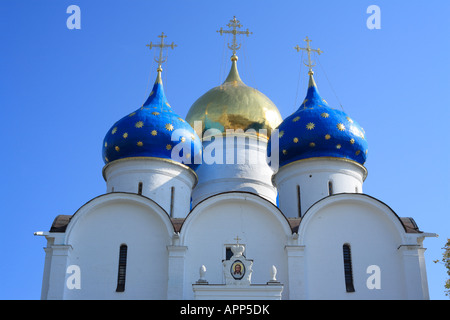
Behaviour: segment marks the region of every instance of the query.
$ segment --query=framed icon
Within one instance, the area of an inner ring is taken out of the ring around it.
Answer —
[[[245,267],[243,263],[239,260],[236,260],[236,261],[232,263],[230,272],[231,272],[232,277],[237,280],[241,280],[244,277],[245,273]]]

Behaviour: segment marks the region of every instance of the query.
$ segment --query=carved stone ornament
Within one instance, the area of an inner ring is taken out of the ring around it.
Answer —
[[[251,285],[251,280],[253,260],[246,259],[243,255],[245,248],[243,245],[237,244],[231,247],[231,251],[233,252],[233,256],[228,260],[223,260],[223,268],[225,277],[225,281],[227,285]]]

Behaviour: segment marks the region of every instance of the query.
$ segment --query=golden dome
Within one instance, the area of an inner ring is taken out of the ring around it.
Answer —
[[[228,129],[236,130],[241,129],[245,132],[249,129],[254,129],[256,134],[268,138],[273,130],[283,121],[279,111],[272,101],[266,96],[257,90],[246,85],[242,82],[237,69],[237,56],[233,55],[231,59],[232,63],[231,69],[226,79],[223,84],[211,89],[198,99],[191,107],[186,117],[186,121],[197,131],[196,133],[201,137],[205,137],[205,131],[209,129],[217,129],[223,133]],[[193,123],[197,121],[201,121],[201,132],[198,132],[200,127]],[[266,129],[268,134],[259,133],[259,129]]]

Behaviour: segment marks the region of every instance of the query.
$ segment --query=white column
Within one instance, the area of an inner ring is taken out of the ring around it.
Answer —
[[[172,246],[167,246],[168,254],[168,269],[169,267],[168,274],[169,274],[168,281],[167,300],[182,300],[184,297],[185,266],[185,258],[188,246],[170,245]]]
[[[419,245],[400,245],[399,250],[402,255],[404,265],[405,287],[406,299],[415,300],[429,299],[429,295],[424,262],[424,253],[425,249]]]
[[[66,284],[66,271],[68,259],[72,248],[70,245],[54,245],[49,248],[46,248],[46,254],[50,255],[50,257],[47,266],[49,269],[45,271],[45,274],[48,274],[48,283],[46,289],[46,295],[43,291],[42,299],[53,300],[60,300],[64,299],[64,295]]]
[[[306,295],[305,270],[305,246],[301,245],[286,245],[285,248],[287,254],[288,268],[288,280],[289,300],[297,300],[306,299]]]

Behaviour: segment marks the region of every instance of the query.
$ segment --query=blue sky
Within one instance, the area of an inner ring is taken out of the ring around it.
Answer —
[[[450,2],[445,0],[409,1],[348,0],[344,1],[276,1],[270,0],[229,2],[190,0],[145,1],[59,0],[24,1],[2,0],[0,4],[0,107],[1,161],[0,165],[2,205],[0,220],[3,249],[0,271],[4,278],[0,285],[0,299],[39,299],[43,272],[45,239],[32,234],[36,231],[47,231],[56,215],[73,213],[87,201],[105,192],[106,186],[101,174],[102,166],[101,149],[104,136],[114,122],[143,104],[156,77],[155,50],[149,51],[145,44],[159,41],[158,35],[164,32],[177,46],[169,55],[163,74],[166,95],[172,107],[183,117],[197,98],[223,81],[229,69],[231,52],[226,48],[228,38],[216,32],[235,16],[254,34],[239,39],[243,46],[238,52],[240,75],[244,82],[266,94],[286,117],[297,109],[306,94],[307,70],[300,62],[301,55],[293,49],[297,45],[304,46],[304,37],[312,39],[311,45],[324,51],[315,70],[315,78],[321,94],[331,105],[343,109],[364,128],[369,145],[367,167],[369,174],[364,186],[364,192],[385,202],[401,217],[413,217],[422,231],[440,234],[438,238],[427,238],[424,243],[431,299],[446,299],[443,285],[447,277],[444,266],[431,262],[442,257],[442,248],[450,234],[449,200],[450,186],[448,127],[450,116],[449,12]],[[81,10],[81,29],[69,30],[66,25],[68,5],[77,4]],[[377,4],[381,10],[381,29],[369,30],[366,25],[368,5]]]

